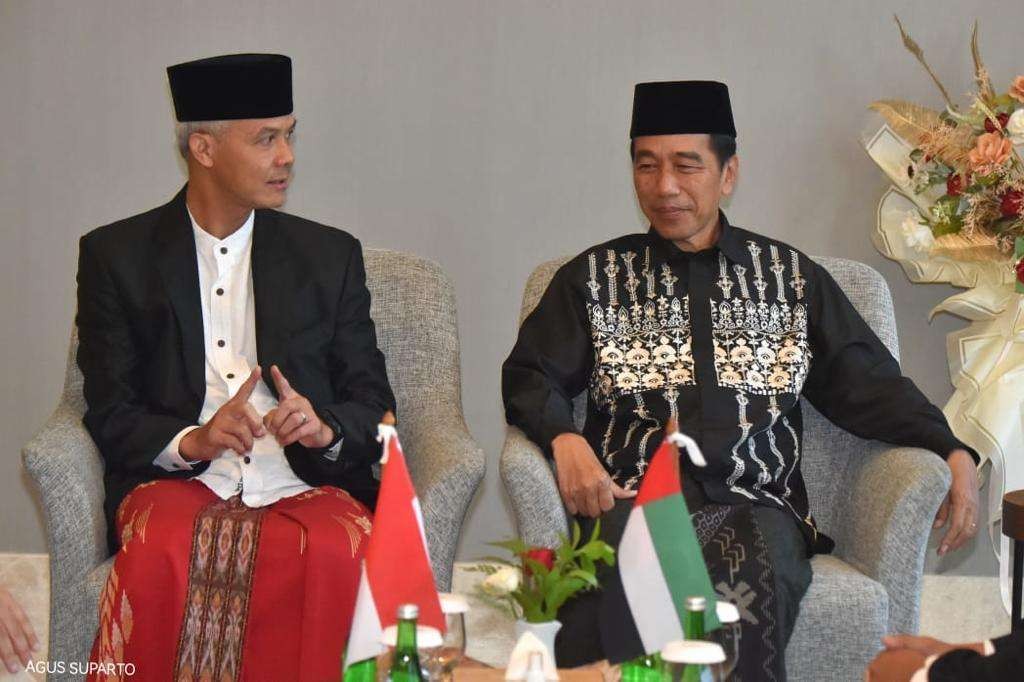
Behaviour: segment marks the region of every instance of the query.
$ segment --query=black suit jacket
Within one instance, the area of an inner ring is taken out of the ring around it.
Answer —
[[[936,659],[929,671],[928,678],[929,682],[1004,682],[1024,679],[1024,630],[1016,633],[993,640],[995,651],[991,656],[983,656],[971,650],[954,650]]]
[[[186,478],[206,469],[206,462],[187,472],[168,472],[152,462],[181,429],[197,423],[205,395],[205,354],[196,249],[183,189],[169,204],[89,232],[80,241],[77,324],[80,342],[77,359],[83,375],[87,408],[83,420],[105,460],[106,512],[112,552],[116,549],[114,514],[123,497],[139,483],[160,478]],[[268,378],[271,364],[277,364],[296,391],[305,396],[319,413],[329,412],[341,426],[345,439],[337,462],[295,443],[284,450],[291,467],[308,485],[338,485],[373,509],[378,486],[370,467],[381,456],[375,429],[384,412],[396,408],[386,373],[384,355],[378,350],[360,243],[346,232],[273,210],[256,210],[251,255],[258,360]],[[266,383],[276,398],[275,384],[268,379]]]

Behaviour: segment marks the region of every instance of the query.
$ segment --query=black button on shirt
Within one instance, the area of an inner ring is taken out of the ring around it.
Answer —
[[[654,232],[628,235],[591,248],[562,266],[525,322],[501,373],[507,422],[520,428],[550,456],[550,443],[559,433],[581,432],[618,485],[637,487],[670,419],[701,446],[709,466],[698,471],[683,463],[713,501],[732,504],[746,502],[788,508],[813,531],[800,464],[802,433],[801,395],[837,425],[862,437],[933,450],[943,456],[964,445],[954,437],[943,415],[901,372],[898,364],[825,269],[788,245],[733,226],[721,215],[722,232],[716,246],[698,253],[684,252]],[[586,418],[581,430],[574,421],[572,398],[587,391]],[[808,533],[820,551],[828,551],[832,542],[815,531]]]

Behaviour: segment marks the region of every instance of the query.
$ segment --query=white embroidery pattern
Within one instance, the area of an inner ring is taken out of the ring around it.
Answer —
[[[595,356],[594,375],[591,382],[591,395],[596,405],[605,405],[611,398],[640,391],[682,385],[696,385],[692,355],[688,297],[670,299],[661,296],[656,302],[649,301],[642,306],[636,305],[630,308],[609,306],[606,310],[595,304],[590,310],[590,324]]]
[[[780,302],[786,302],[783,274],[785,267],[781,260],[777,245],[772,244],[770,247],[771,265],[769,269],[774,274],[776,282],[776,288],[777,300]]]
[[[761,304],[735,299],[719,303],[711,302],[711,308],[715,370],[719,385],[733,387],[758,395],[799,394],[810,366],[811,354],[808,347],[806,310],[802,304],[795,305],[791,310],[786,303]]]
[[[774,482],[780,480],[783,471],[785,467],[785,461],[783,455],[778,449],[774,432],[774,428],[781,414],[781,410],[776,396],[772,395],[769,399],[768,411],[771,417],[771,421],[766,430],[769,442],[769,448],[780,464],[773,475]],[[785,497],[789,495],[788,488],[785,493]]]
[[[752,424],[747,420],[746,407],[749,403],[747,396],[742,391],[735,394],[738,405],[738,425],[741,430],[741,435],[732,448],[731,456],[734,466],[734,470],[727,479],[726,483],[732,491],[743,495],[753,500],[755,496],[746,490],[736,485],[738,481],[742,476],[746,467],[744,460],[739,456],[738,448],[748,437]]]
[[[619,271],[619,267],[616,263],[616,255],[614,250],[608,248],[607,253],[607,262],[604,271],[608,279],[609,301],[609,309],[618,304],[616,276]]]
[[[725,299],[731,298],[731,293],[733,286],[732,281],[728,273],[728,266],[725,255],[720,252],[719,255],[719,278],[716,283],[722,291]]]
[[[794,250],[790,250],[793,276],[790,283],[797,296],[798,300],[802,300],[804,296],[804,292],[806,281],[801,275],[799,267],[799,254]]]
[[[760,260],[761,248],[754,241],[748,241],[748,249],[751,255],[752,262],[754,273],[754,286],[758,293],[759,300],[764,301],[767,283],[763,276],[762,264]]]
[[[635,253],[628,251],[621,256],[625,264],[627,276],[625,282],[625,286],[629,296],[630,300],[634,307],[638,307],[637,296],[637,289],[639,285],[639,281],[634,272],[633,262],[636,257]]]
[[[788,499],[790,492],[789,481],[792,474],[798,467],[801,456],[801,449],[800,442],[794,429],[786,416],[782,416],[782,424],[789,432],[793,440],[793,446],[794,458],[792,464],[783,481],[783,485],[785,489],[785,495]]]
[[[655,273],[651,267],[650,262],[650,247],[645,247],[644,267],[642,273],[646,281],[646,285],[647,289],[646,293],[646,297],[652,300],[657,297],[656,286],[656,278]]]
[[[674,296],[674,286],[678,279],[672,272],[670,268],[667,264],[662,264],[662,273],[661,282],[665,288],[666,296]]]
[[[597,261],[595,253],[590,253],[588,257],[590,274],[590,277],[587,281],[587,285],[594,301],[599,300],[600,285],[597,279]]]
[[[750,297],[749,291],[745,276],[746,270],[742,265],[734,264],[733,268],[734,268],[740,288],[741,296],[745,299],[749,299]]]

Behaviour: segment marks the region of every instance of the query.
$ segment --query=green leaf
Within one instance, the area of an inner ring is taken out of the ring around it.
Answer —
[[[528,546],[519,538],[514,538],[509,540],[498,542],[491,542],[487,544],[505,549],[516,555],[520,555],[529,550]]]
[[[556,616],[559,609],[568,599],[586,588],[586,584],[579,580],[567,580],[559,585],[548,597],[545,607],[545,612],[549,614],[553,618]]]
[[[595,588],[600,587],[594,573],[577,569],[569,573],[569,577],[577,579],[582,581],[588,585]]]
[[[964,223],[960,216],[954,216],[947,221],[937,222],[932,225],[932,232],[935,237],[939,237],[950,234],[955,234],[960,232]]]

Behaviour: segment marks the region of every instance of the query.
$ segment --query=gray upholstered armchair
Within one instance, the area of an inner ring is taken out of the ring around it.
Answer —
[[[822,530],[837,540],[834,554],[813,558],[814,577],[788,648],[787,664],[791,681],[862,680],[865,667],[880,646],[880,637],[889,632],[917,633],[925,549],[934,516],[949,484],[949,469],[937,455],[923,450],[891,447],[857,438],[833,425],[804,402],[805,438],[802,468],[808,488],[811,508]],[[554,546],[559,532],[566,532],[568,522],[550,466],[536,446],[518,429],[509,427],[500,462],[501,476],[511,499],[520,534],[528,544]],[[880,273],[866,265],[845,259],[816,258],[833,276],[888,348],[898,357],[898,346],[891,294]],[[532,311],[555,271],[566,259],[544,263],[530,275],[523,298],[520,320]],[[581,421],[585,394],[576,398],[576,421]]]
[[[399,432],[422,507],[435,578],[442,590],[450,586],[455,549],[465,514],[485,470],[485,456],[466,429],[462,411],[459,346],[453,286],[438,264],[412,255],[384,250],[366,249],[365,264],[380,347],[387,358],[388,372],[398,405]],[[82,391],[82,376],[75,361],[78,335],[73,333],[63,394],[55,412],[23,451],[23,461],[41,496],[45,516],[51,562],[50,660],[87,661],[98,620],[97,602],[112,562],[107,556],[106,527],[103,512],[103,465],[95,445],[80,421],[85,407]]]

